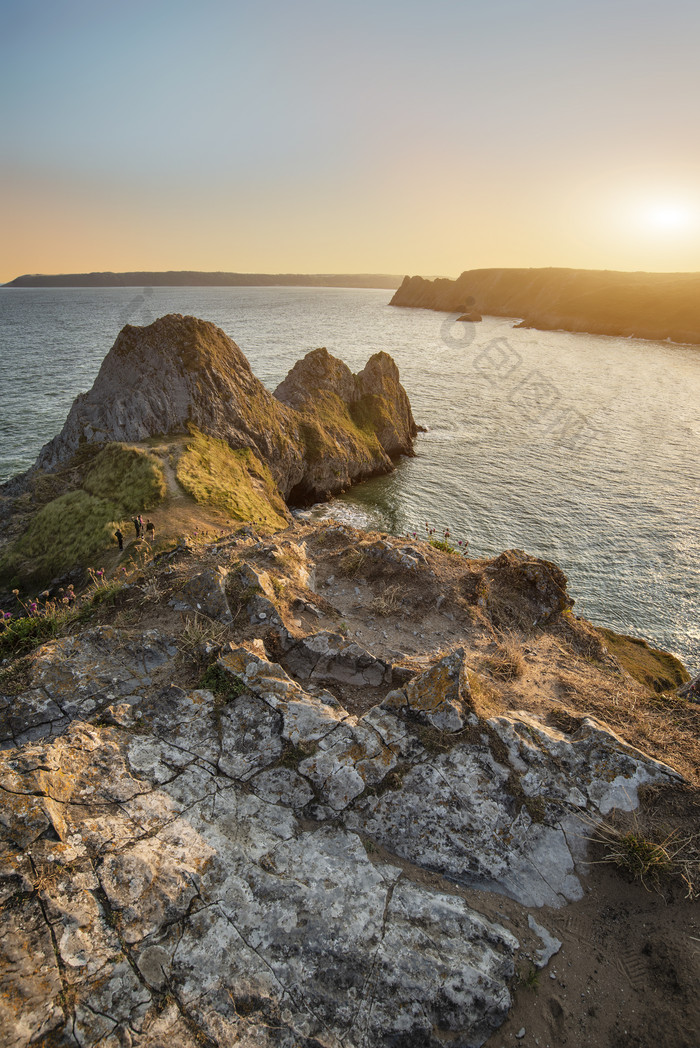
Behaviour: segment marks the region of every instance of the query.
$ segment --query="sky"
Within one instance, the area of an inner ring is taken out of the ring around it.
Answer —
[[[495,266],[548,266],[657,271],[700,271],[700,61],[700,4],[695,0],[339,0],[108,0],[0,0],[0,282],[25,273],[184,269],[279,273],[382,273],[456,276],[466,269]]]

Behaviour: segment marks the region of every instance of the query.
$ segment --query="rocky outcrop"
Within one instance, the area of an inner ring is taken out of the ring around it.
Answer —
[[[376,1048],[389,1045],[480,1045],[505,1017],[511,1002],[509,983],[526,932],[525,909],[518,937],[454,890],[461,885],[504,893],[523,907],[560,906],[583,895],[577,869],[591,821],[612,807],[634,807],[639,784],[673,782],[675,773],[625,744],[592,718],[564,733],[518,713],[482,721],[471,707],[462,651],[451,654],[358,718],[328,696],[312,694],[252,647],[228,645],[219,656],[218,673],[231,684],[227,695],[178,686],[172,640],[154,631],[144,642],[128,631],[105,629],[40,649],[29,686],[19,699],[26,718],[4,729],[13,746],[0,756],[3,855],[0,876],[5,993],[0,1004],[4,1043],[14,1048],[52,1037],[52,1043],[149,1046],[235,1043],[257,1048],[298,1044]],[[437,871],[453,889],[440,889],[411,871]]]
[[[240,348],[212,323],[175,314],[166,316],[145,327],[125,326],[103,362],[92,389],[76,398],[61,432],[41,451],[36,464],[40,469],[51,469],[69,459],[83,444],[144,441],[153,436],[187,432],[190,426],[227,441],[232,448],[251,447],[268,466],[284,491],[304,473],[296,421],[271,395],[254,375]]]
[[[239,347],[212,323],[173,313],[145,327],[125,326],[105,359],[91,391],[77,397],[61,432],[41,450],[35,468],[49,471],[68,461],[82,446],[110,442],[141,442],[155,436],[188,433],[194,428],[207,436],[222,439],[233,449],[249,448],[268,468],[285,499],[296,493],[311,500],[333,493],[366,476],[392,470],[392,458],[411,453],[416,427],[395,364],[386,353],[375,354],[358,377],[324,350],[316,350],[295,366],[273,397],[255,376]]]
[[[363,371],[355,376],[344,363],[331,356],[326,349],[316,349],[298,362],[275,391],[275,398],[299,412],[306,451],[307,472],[291,496],[299,500],[310,500],[315,492],[334,492],[348,487],[354,478],[366,477],[391,470],[391,458],[413,454],[412,445],[417,432],[407,395],[400,384],[398,370],[390,356],[383,352],[373,355]]]
[[[569,620],[565,578],[555,566],[513,550],[485,563],[455,557],[430,547],[332,525],[294,527],[287,537],[262,542],[249,526],[217,543],[193,544],[162,555],[118,584],[112,624],[86,622],[111,606],[101,599],[83,605],[70,634],[44,644],[0,669],[0,1028],[7,1048],[36,1044],[114,1048],[226,1048],[415,1048],[479,1047],[509,1015],[515,973],[546,967],[562,944],[569,906],[589,896],[588,842],[606,815],[637,809],[640,786],[679,786],[680,775],[625,741],[594,715],[559,708],[545,713],[494,705],[495,676],[486,678],[494,648],[491,616],[523,619],[528,659],[550,620]],[[334,591],[329,582],[347,554],[360,555],[378,594],[399,581],[412,609],[404,624],[434,631],[420,655],[391,662],[381,631],[369,628],[373,600],[363,574],[352,576],[371,641],[358,643],[339,622],[340,610],[307,586],[325,578],[324,592],[339,602],[349,579]],[[578,660],[599,688],[614,683],[615,702],[625,703],[624,677],[596,660]],[[430,578],[452,610],[420,608]],[[444,630],[457,624],[462,619],[461,643],[445,649]],[[559,674],[567,657],[560,633],[553,633]],[[545,686],[541,665],[532,664],[539,691]]]
[[[524,318],[519,326],[551,330],[556,329],[687,343],[700,344],[700,275],[692,273],[633,273],[549,268],[545,269],[486,269],[467,271],[455,280],[443,278],[428,280],[418,276],[406,277],[391,301],[391,305],[434,309],[441,311]]]

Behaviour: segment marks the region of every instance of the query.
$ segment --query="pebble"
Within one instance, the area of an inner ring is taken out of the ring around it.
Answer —
[[[521,1039],[525,1037],[526,1031],[525,1027],[523,1027],[515,1035],[517,1039]]]

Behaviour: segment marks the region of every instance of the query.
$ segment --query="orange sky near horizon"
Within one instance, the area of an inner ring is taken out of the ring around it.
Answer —
[[[249,272],[438,274],[455,277],[465,269],[504,266],[700,272],[700,148],[694,131],[700,74],[694,55],[700,12],[687,0],[670,0],[661,12],[647,0],[578,4],[553,0],[470,2],[352,4],[302,0],[293,9],[273,0],[256,5],[154,0],[146,9],[130,0],[115,8],[74,0],[55,6],[44,0],[3,0],[2,80],[3,114],[0,282],[27,273],[192,269]]]

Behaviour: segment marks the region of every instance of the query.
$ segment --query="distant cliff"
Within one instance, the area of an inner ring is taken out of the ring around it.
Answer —
[[[399,287],[401,276],[380,274],[260,274],[217,272],[178,271],[158,272],[137,271],[119,273],[101,272],[48,275],[40,274],[24,274],[1,286],[12,288],[65,287],[200,286],[307,286],[393,289]]]
[[[406,277],[390,303],[396,306],[418,307],[449,312],[476,311],[483,314],[522,318],[521,326],[549,330],[562,330],[700,344],[700,273],[639,273],[548,268],[544,269],[484,269],[467,271],[455,280],[444,279],[428,280],[418,276]]]

